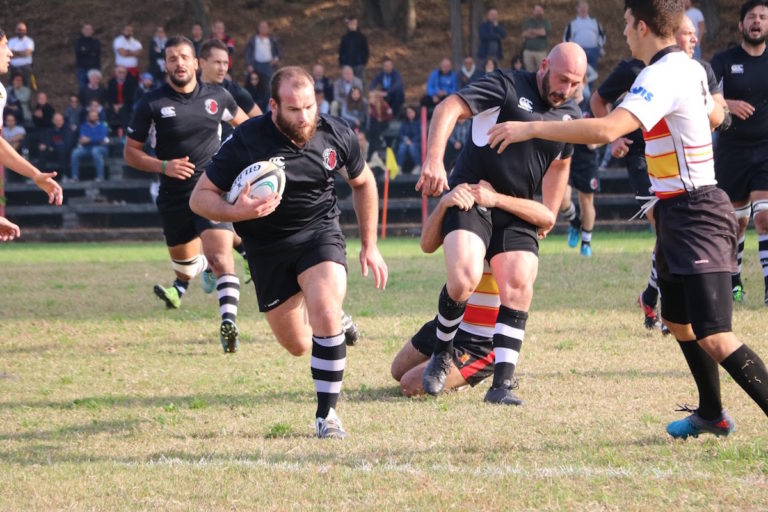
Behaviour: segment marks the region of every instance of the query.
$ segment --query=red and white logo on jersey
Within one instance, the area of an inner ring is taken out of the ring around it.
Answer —
[[[326,148],[323,153],[323,162],[324,166],[327,170],[331,171],[335,169],[337,164],[337,155],[336,151],[332,148]]]
[[[218,112],[219,108],[218,104],[215,99],[207,99],[205,102],[205,109],[208,114],[214,115]]]

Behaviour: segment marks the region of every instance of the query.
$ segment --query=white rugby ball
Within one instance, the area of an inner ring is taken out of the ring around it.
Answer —
[[[247,184],[251,185],[249,197],[256,199],[263,199],[275,193],[279,195],[283,193],[285,186],[285,175],[282,166],[278,165],[272,161],[261,161],[249,165],[239,173],[233,182],[230,190],[225,194],[225,200],[231,204],[235,203]]]

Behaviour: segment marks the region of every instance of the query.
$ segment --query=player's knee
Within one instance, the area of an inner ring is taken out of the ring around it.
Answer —
[[[764,233],[768,232],[768,200],[757,200],[752,203],[752,209],[754,221],[756,229],[759,233]],[[748,218],[744,220],[745,227],[748,222]],[[739,218],[740,223],[743,221]]]
[[[177,274],[190,280],[205,270],[208,265],[206,257],[201,254],[198,255],[186,260],[176,259],[172,259],[172,267]]]
[[[400,382],[403,376],[407,370],[400,362],[397,356],[393,361],[391,365],[390,371],[392,378],[396,381]]]
[[[400,381],[400,386],[401,394],[407,397],[419,396],[423,394],[423,389],[421,379],[421,372],[409,372],[404,375]]]
[[[218,253],[211,254],[206,255],[208,263],[211,269],[215,275],[219,276],[227,272],[226,265],[228,259],[225,255]]]
[[[299,357],[307,354],[310,350],[311,346],[307,344],[299,343],[283,343],[283,345],[289,353],[293,356]]]

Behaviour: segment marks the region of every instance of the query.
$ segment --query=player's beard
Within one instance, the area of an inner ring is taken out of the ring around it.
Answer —
[[[549,75],[551,71],[547,70],[542,79],[542,90],[544,94],[544,98],[547,103],[550,107],[555,107],[559,106],[567,100],[568,98],[563,95],[563,94],[555,92],[554,93],[550,90]],[[557,104],[553,104],[553,99],[557,100]]]
[[[279,130],[291,140],[298,145],[305,145],[314,135],[317,128],[317,117],[305,127],[301,128],[296,124],[291,122],[283,116],[278,108],[276,116],[276,124]]]
[[[193,75],[189,70],[185,70],[186,72],[186,79],[177,78],[174,73],[169,75],[169,79],[173,85],[177,87],[182,88],[189,84],[191,82]]]
[[[742,33],[744,40],[744,42],[751,46],[759,46],[763,44],[768,38],[768,34],[761,31],[759,36],[755,37],[751,36],[749,28],[743,27],[742,29]]]

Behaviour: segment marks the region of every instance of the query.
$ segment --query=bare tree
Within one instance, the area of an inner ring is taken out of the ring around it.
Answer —
[[[470,10],[470,28],[469,32],[470,36],[470,55],[474,57],[476,56],[479,48],[479,34],[478,28],[483,19],[485,9],[483,0],[472,0]]]
[[[451,45],[451,56],[454,68],[456,70],[460,69],[464,56],[463,33],[461,9],[461,0],[450,0],[449,4],[450,8],[450,23]]]
[[[705,19],[706,27],[705,40],[712,40],[719,32],[721,25],[721,21],[719,13],[719,0],[701,0],[701,9]]]
[[[367,25],[384,28],[392,31],[401,38],[406,41],[410,40],[415,32],[416,22],[416,14],[414,0],[361,0],[362,13],[362,17]]]

